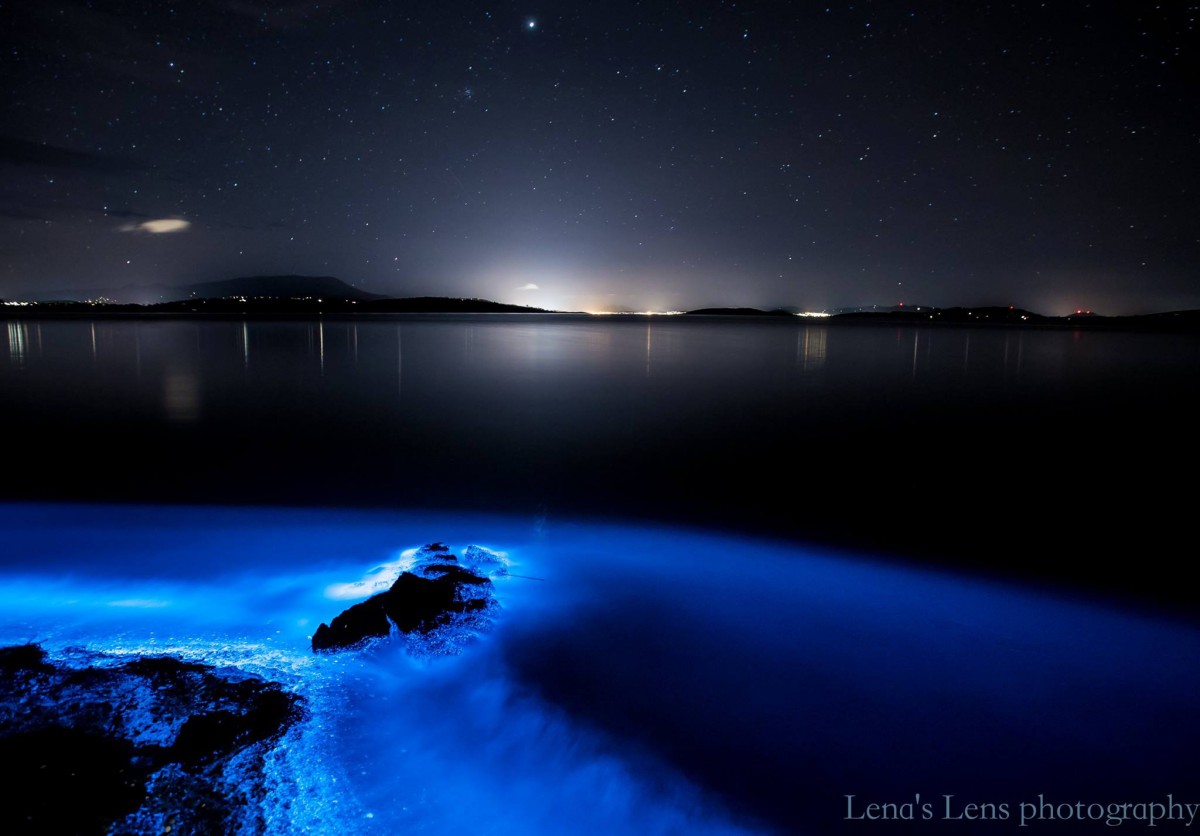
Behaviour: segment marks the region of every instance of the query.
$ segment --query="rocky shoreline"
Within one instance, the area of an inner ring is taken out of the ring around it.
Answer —
[[[5,763],[5,796],[13,800],[0,807],[0,833],[98,833],[258,832],[264,829],[259,805],[265,794],[262,774],[263,758],[278,739],[305,714],[304,702],[278,684],[238,671],[162,656],[144,656],[128,661],[82,650],[69,652],[69,659],[52,661],[39,645],[31,644],[0,648],[0,762]]]
[[[36,643],[0,648],[0,759],[7,775],[0,780],[7,803],[0,805],[0,833],[134,834],[264,832],[265,758],[282,736],[308,714],[304,700],[284,686],[232,667],[220,667],[165,655],[122,656],[75,648],[50,655]],[[404,562],[377,568],[369,584],[356,585],[349,598],[380,591],[319,626],[311,640],[313,652],[360,649],[377,639],[404,637],[409,651],[423,656],[457,653],[489,626],[499,608],[491,579],[509,573],[504,554],[469,545],[460,558],[439,542],[408,552]]]

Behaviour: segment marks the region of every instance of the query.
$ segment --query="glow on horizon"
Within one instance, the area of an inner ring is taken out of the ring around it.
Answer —
[[[607,311],[585,310],[584,313],[595,316],[675,316],[683,314],[687,312],[678,310],[662,311]]]

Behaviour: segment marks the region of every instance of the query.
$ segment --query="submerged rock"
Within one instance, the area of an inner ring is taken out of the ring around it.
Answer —
[[[451,652],[464,636],[483,627],[482,617],[497,606],[489,574],[506,574],[507,564],[502,555],[476,546],[467,547],[463,563],[442,543],[433,543],[415,551],[410,571],[402,572],[390,588],[348,608],[329,623],[321,623],[312,638],[313,651],[324,651],[356,647],[371,639],[387,637],[395,630],[402,634],[428,636],[436,640],[430,649],[439,652]]]
[[[39,645],[0,648],[0,760],[7,776],[0,780],[7,802],[0,806],[0,833],[69,833],[258,832],[264,824],[254,819],[263,794],[262,761],[274,741],[304,714],[300,700],[277,685],[243,673],[165,657],[146,657],[124,662],[100,654],[76,653],[85,665],[51,663]]]

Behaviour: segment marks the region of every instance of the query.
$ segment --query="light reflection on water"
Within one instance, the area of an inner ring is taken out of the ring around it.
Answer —
[[[9,361],[14,365],[22,365],[26,358],[28,338],[28,326],[22,322],[8,322],[7,337]]]
[[[1045,592],[877,563],[862,555],[822,553],[790,544],[721,537],[690,530],[459,514],[307,512],[101,506],[3,505],[0,514],[7,546],[0,583],[0,643],[39,640],[54,652],[77,645],[108,652],[167,652],[245,668],[283,682],[309,699],[314,715],[290,734],[268,773],[277,790],[269,816],[284,831],[310,825],[315,832],[665,833],[758,830],[838,832],[845,793],[885,800],[918,792],[1014,802],[1040,792],[1112,802],[1195,787],[1200,733],[1192,704],[1200,684],[1197,626],[1121,612]],[[497,581],[504,610],[495,629],[458,658],[413,659],[395,642],[364,653],[314,656],[307,648],[311,631],[347,605],[335,593],[411,547],[435,539],[507,550],[523,577]]]
[[[102,364],[124,368],[143,363],[148,374],[164,374],[164,361],[185,362],[213,375],[238,369],[274,372],[285,355],[306,355],[311,373],[333,370],[394,378],[404,354],[402,335],[406,332],[414,360],[425,366],[436,363],[439,376],[473,370],[473,374],[582,371],[595,378],[650,369],[674,376],[704,374],[706,384],[729,383],[751,372],[758,378],[791,371],[818,372],[829,364],[845,379],[838,386],[900,373],[941,375],[955,367],[962,377],[1011,378],[1028,372],[1037,380],[1059,379],[1063,373],[1087,375],[1181,360],[1195,365],[1194,340],[1186,335],[1075,334],[1062,331],[939,329],[829,326],[803,323],[721,323],[669,320],[652,322],[555,320],[477,316],[438,320],[409,317],[355,320],[279,321],[95,320],[7,321],[9,359],[35,359],[43,371],[88,375],[76,360],[86,356]],[[1182,356],[1173,361],[1162,348]]]
[[[70,479],[54,468],[32,468],[6,487],[3,496],[156,501],[499,508],[506,511],[635,514],[686,521],[719,521],[792,533],[797,526],[855,528],[868,518],[882,537],[929,511],[916,496],[973,530],[985,521],[978,510],[1031,493],[1021,507],[1056,532],[1062,519],[1087,516],[1120,521],[1111,493],[1088,487],[1107,479],[1130,484],[1154,479],[1153,457],[1171,453],[1190,430],[1178,406],[1200,395],[1200,343],[1194,335],[1084,334],[1053,330],[859,327],[773,322],[467,316],[298,320],[14,320],[6,323],[9,363],[0,364],[0,433],[42,449],[69,445],[75,469],[96,478]],[[950,471],[971,483],[954,486],[931,470],[993,449],[1026,462],[1068,457],[1085,490],[1065,494],[1004,469]],[[854,475],[897,453],[921,466],[908,471],[921,490],[874,492]],[[762,463],[807,476],[815,465],[827,486],[798,505],[777,495],[759,475]],[[838,493],[853,493],[867,508],[848,512]],[[1099,461],[1113,451],[1122,453],[1117,470]],[[707,464],[719,468],[726,478],[708,479]]]
[[[8,363],[0,362],[0,427],[7,443],[54,456],[6,474],[4,496],[393,507],[403,513],[96,505],[0,504],[0,639],[121,652],[173,652],[257,670],[303,692],[315,709],[274,763],[278,821],[336,832],[715,832],[737,827],[836,833],[845,793],[888,801],[918,792],[1014,802],[1042,792],[1118,801],[1200,785],[1194,694],[1200,691],[1196,625],[1124,613],[1030,588],[1003,586],[757,538],[801,519],[837,532],[938,538],[955,563],[1062,571],[1075,584],[1107,571],[1113,583],[1173,587],[1178,563],[1156,546],[1187,530],[1190,498],[1163,475],[1189,466],[1200,355],[1196,336],[682,321],[384,317],[314,321],[70,320],[8,322]],[[338,658],[312,657],[307,636],[346,605],[324,594],[430,539],[508,550],[537,581],[504,581],[504,615],[493,632],[462,658],[415,663],[395,647]],[[626,522],[633,515],[739,528],[747,537]],[[584,512],[611,524],[569,523]]]

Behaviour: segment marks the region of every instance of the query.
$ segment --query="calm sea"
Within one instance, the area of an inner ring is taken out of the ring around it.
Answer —
[[[1170,587],[1145,576],[1156,546],[1187,530],[1191,503],[1174,478],[1196,466],[1194,405],[1200,397],[1200,337],[1070,330],[849,327],[706,318],[588,318],[495,315],[310,321],[74,320],[7,322],[7,362],[0,362],[0,430],[46,463],[11,471],[0,490],[3,497],[201,503],[475,510],[528,516],[667,521],[855,546],[1119,585]],[[1139,552],[1140,578],[1113,576],[1094,564],[1078,572],[1081,555],[1115,547]]]
[[[1196,599],[1177,569],[1194,513],[1186,482],[1194,471],[1200,338],[1185,335],[831,325],[722,319],[533,317],[523,315],[322,320],[8,320],[0,361],[0,424],[9,454],[0,496],[0,642],[40,641],[54,654],[78,645],[109,653],[169,652],[264,673],[296,689],[312,709],[267,768],[272,832],[576,833],[861,832],[850,816],[870,802],[932,803],[935,822],[876,822],[886,832],[997,832],[1015,822],[940,821],[964,805],[1037,803],[1198,801],[1200,626],[1185,607]],[[522,576],[497,585],[504,611],[495,629],[458,657],[415,661],[394,646],[344,656],[312,656],[307,637],[349,603],[336,590],[432,540],[506,550]]]

